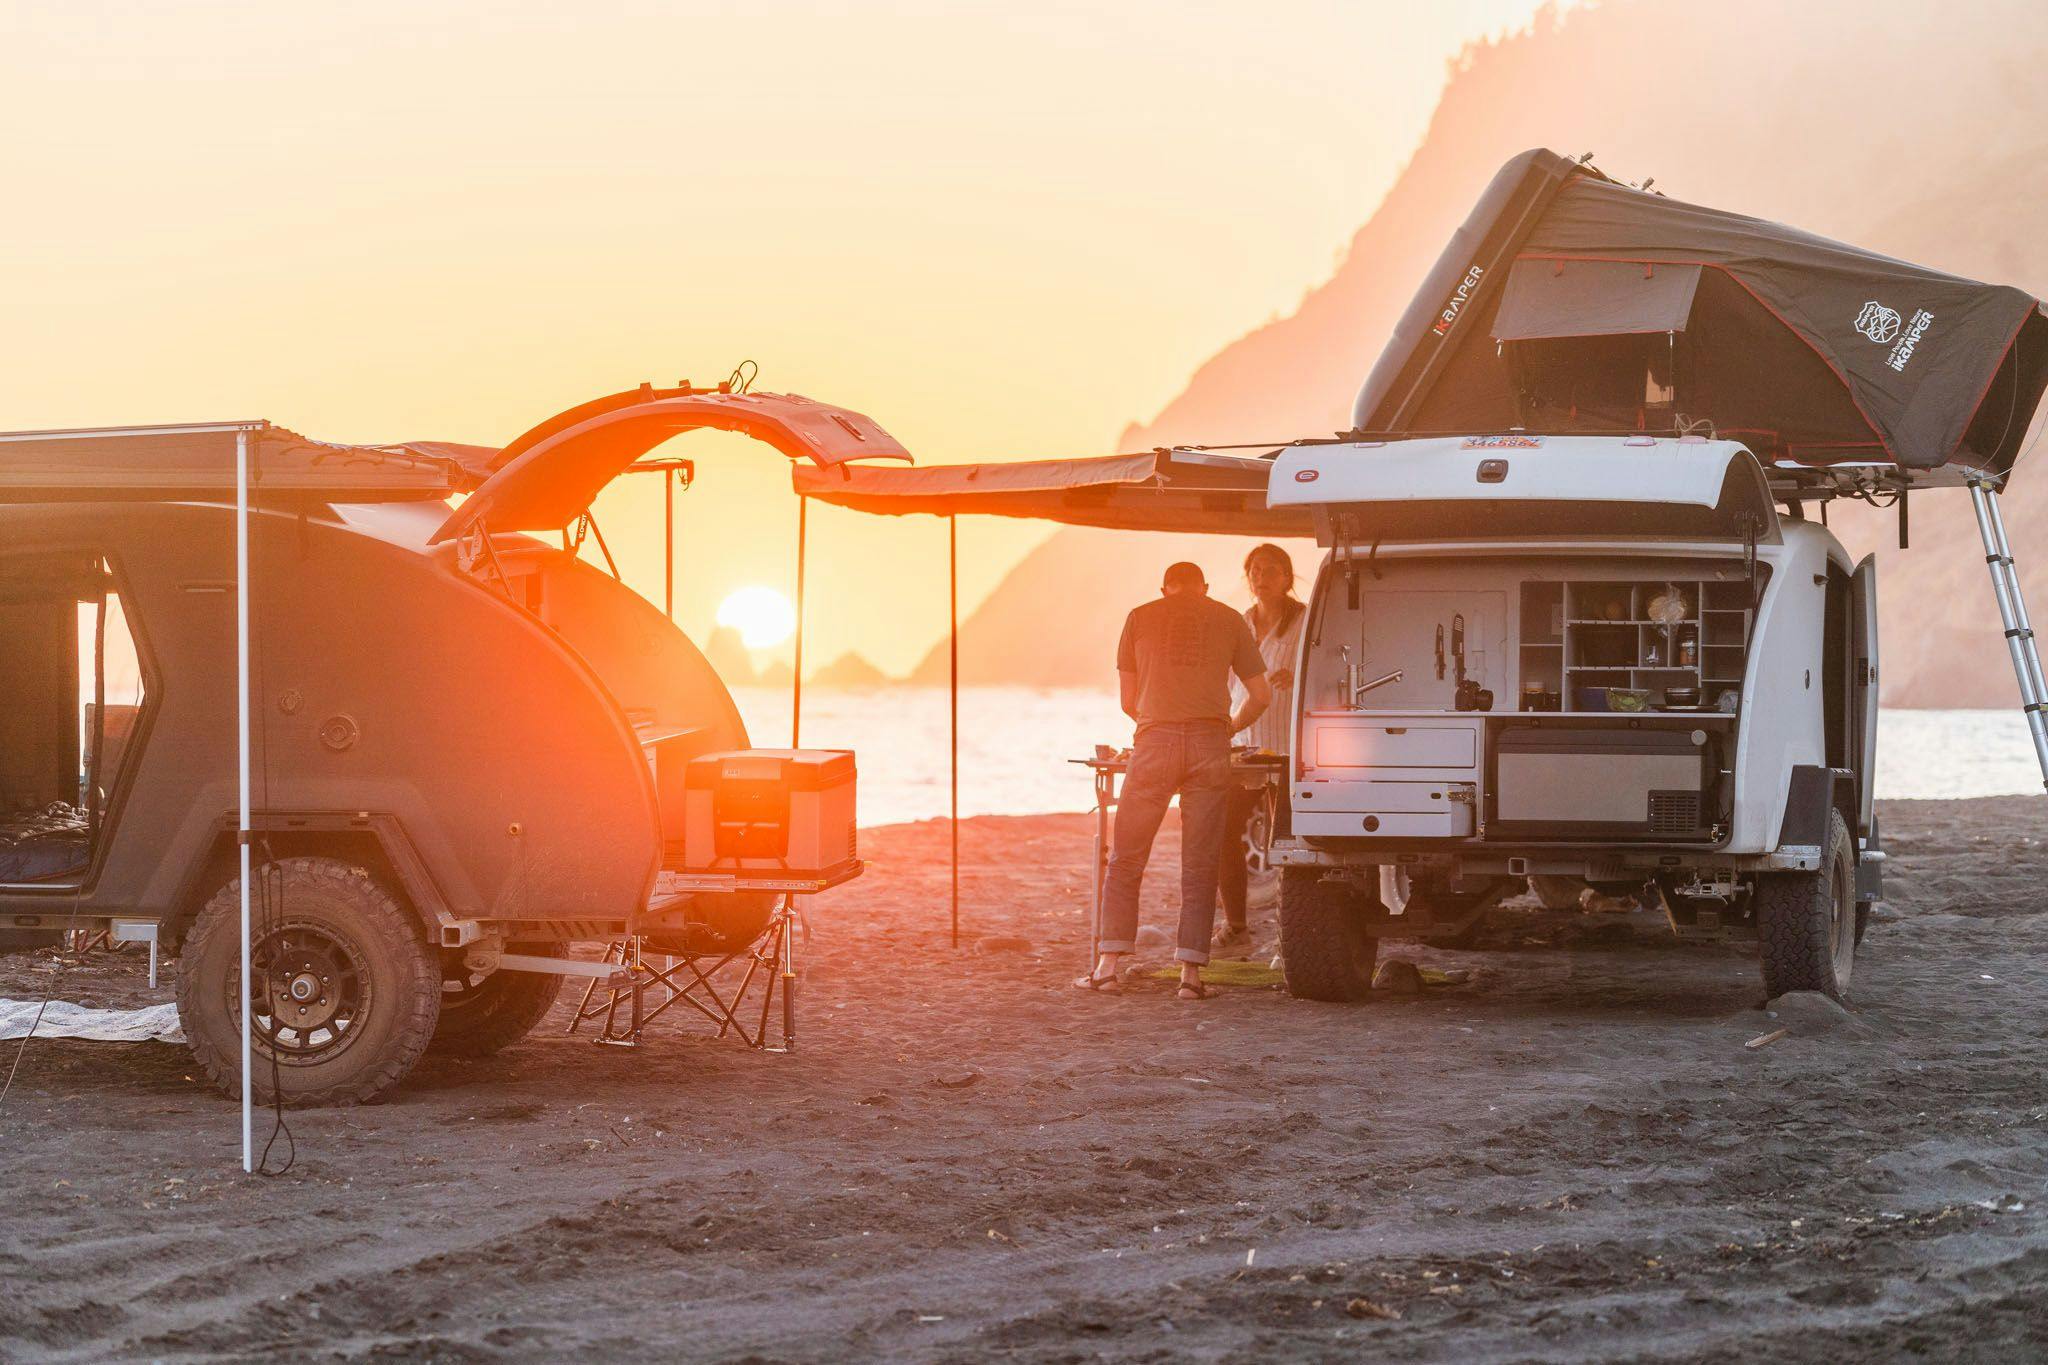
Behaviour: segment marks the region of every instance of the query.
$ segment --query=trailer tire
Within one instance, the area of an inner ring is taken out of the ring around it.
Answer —
[[[363,867],[334,859],[298,856],[271,864],[278,904],[253,908],[259,917],[253,952],[253,1091],[258,1103],[301,1107],[365,1102],[382,1094],[408,1075],[433,1036],[440,1006],[441,967],[417,917]],[[240,877],[228,880],[201,909],[183,945],[176,989],[180,1020],[195,1059],[217,1087],[232,1096],[240,1094]]]
[[[1768,993],[1773,998],[1790,991],[1816,991],[1841,1001],[1846,996],[1853,966],[1856,926],[1854,845],[1839,811],[1830,813],[1821,868],[1815,871],[1764,873],[1757,877],[1755,896],[1762,973]]]
[[[1367,931],[1368,898],[1347,882],[1326,879],[1314,868],[1285,868],[1280,891],[1279,928],[1284,983],[1289,993],[1299,998],[1335,1002],[1359,1001],[1368,997],[1377,960],[1378,940]]]
[[[499,969],[472,981],[466,973],[457,951],[454,963],[444,965],[444,974],[439,1017],[428,1050],[437,1055],[477,1058],[490,1056],[523,1037],[539,1024],[556,1002],[564,982],[560,975]],[[565,945],[554,943],[511,943],[505,950],[528,955],[558,958],[566,956]]]

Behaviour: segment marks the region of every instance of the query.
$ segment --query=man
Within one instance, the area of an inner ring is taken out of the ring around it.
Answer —
[[[1176,958],[1181,962],[1180,1000],[1205,999],[1200,968],[1209,958],[1229,786],[1231,737],[1261,715],[1272,698],[1261,653],[1242,614],[1210,598],[1200,567],[1182,561],[1165,570],[1161,597],[1132,610],[1125,623],[1117,656],[1122,708],[1137,723],[1133,750],[1115,820],[1101,914],[1097,965],[1074,985],[1093,990],[1117,990],[1120,957],[1133,949],[1138,920],[1140,885],[1155,834],[1176,791],[1180,794],[1182,819],[1181,902]],[[1234,671],[1248,694],[1237,715],[1231,713],[1228,679]]]

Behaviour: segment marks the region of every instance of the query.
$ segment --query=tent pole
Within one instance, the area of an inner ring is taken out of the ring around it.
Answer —
[[[245,1173],[253,1171],[253,1115],[251,989],[251,787],[249,502],[248,495],[249,435],[246,430],[236,432],[236,547],[238,774],[239,798],[238,841],[240,880],[240,1033],[242,1128],[242,1166]]]
[[[951,943],[956,950],[959,946],[959,684],[958,562],[957,515],[947,517],[949,537],[949,687],[950,711],[950,758],[951,910]]]
[[[674,623],[674,496],[675,470],[664,470],[665,517],[664,556],[664,609],[669,622]]]
[[[805,610],[805,583],[807,528],[807,497],[799,493],[799,513],[797,543],[797,591],[793,683],[793,707],[791,748],[801,748],[800,738]]]

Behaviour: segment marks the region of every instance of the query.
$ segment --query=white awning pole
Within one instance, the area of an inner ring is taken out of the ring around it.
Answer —
[[[254,1170],[252,1061],[251,900],[251,783],[249,517],[248,494],[249,435],[246,430],[237,433],[236,470],[237,691],[239,808],[238,843],[240,870],[240,993],[242,1129],[242,1163],[245,1173]]]

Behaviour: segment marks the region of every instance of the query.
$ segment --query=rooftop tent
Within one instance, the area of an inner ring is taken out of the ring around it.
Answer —
[[[1697,206],[1617,183],[1591,166],[1539,149],[1514,158],[1497,174],[1424,282],[1357,397],[1352,420],[1360,433],[1413,435],[1524,428],[1554,432],[1665,430],[1704,419],[1721,435],[1740,437],[1771,464],[1877,463],[1891,470],[2009,471],[2048,380],[2048,316],[2026,292],[1950,276],[1758,219]]]
[[[876,514],[996,515],[1123,530],[1156,530],[1268,536],[1310,536],[1315,528],[1306,509],[1266,507],[1266,490],[1272,460],[1199,451],[1159,451],[1099,458],[905,468],[873,465],[792,466],[793,485],[800,496]]]

